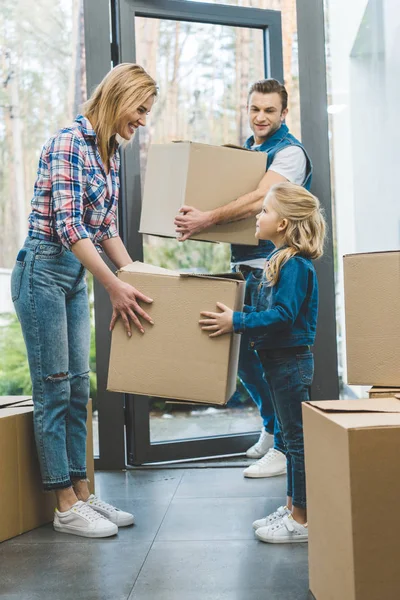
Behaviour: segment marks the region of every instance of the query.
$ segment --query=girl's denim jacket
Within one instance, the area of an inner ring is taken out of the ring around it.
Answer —
[[[250,346],[254,349],[269,349],[310,345],[314,345],[318,308],[318,284],[315,269],[310,259],[300,256],[293,256],[281,268],[278,281],[274,286],[270,287],[264,273],[260,281],[258,298],[256,306],[245,305],[242,312],[233,312],[233,328],[235,333],[247,334],[250,339]]]

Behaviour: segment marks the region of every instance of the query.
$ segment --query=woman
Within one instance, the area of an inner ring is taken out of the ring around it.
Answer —
[[[117,232],[116,213],[119,190],[119,158],[117,136],[128,142],[140,125],[144,126],[157,94],[156,82],[138,65],[125,63],[117,66],[107,74],[72,125],[61,130],[46,143],[42,150],[29,220],[28,237],[18,255],[11,282],[13,302],[21,324],[27,349],[33,390],[35,435],[44,489],[55,491],[57,500],[53,526],[58,531],[88,537],[107,537],[117,534],[118,526],[133,525],[133,515],[121,511],[90,494],[86,477],[86,422],[89,393],[89,356],[90,324],[85,269],[89,270],[108,291],[113,309],[110,330],[121,317],[129,337],[131,322],[144,334],[139,316],[152,324],[151,317],[139,306],[138,301],[150,303],[151,299],[117,278],[98,255],[103,250],[118,269],[132,261]]]

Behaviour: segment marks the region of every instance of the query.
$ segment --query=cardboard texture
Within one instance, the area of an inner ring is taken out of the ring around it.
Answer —
[[[303,403],[303,424],[304,430],[308,512],[310,589],[316,600],[394,600],[399,597],[400,583],[400,520],[391,514],[390,509],[387,518],[378,518],[386,508],[393,505],[400,493],[400,463],[396,459],[400,451],[400,400],[393,398],[314,402]]]
[[[44,493],[42,486],[33,430],[33,407],[30,397],[15,397],[13,402],[12,397],[2,397],[0,404],[0,478],[2,482],[2,487],[0,497],[0,542],[16,536],[52,521],[56,502],[54,493]],[[91,400],[88,405],[87,436],[87,472],[90,482],[89,487],[94,493],[94,469]],[[26,403],[31,405],[21,406]]]
[[[387,387],[400,387],[400,317],[400,251],[348,255],[344,256],[344,277],[347,357],[347,376],[349,384],[382,386]]]
[[[198,403],[224,405],[235,391],[240,341],[240,336],[236,334],[225,335],[212,339],[199,326],[200,312],[205,310],[218,311],[215,304],[219,301],[235,310],[241,310],[243,305],[245,282],[240,274],[212,275],[181,274],[141,263],[132,263],[118,272],[119,277],[153,299],[153,304],[144,306],[154,321],[154,327],[142,320],[145,331],[144,336],[132,327],[132,337],[128,338],[122,323],[118,321],[113,331],[112,336],[108,381],[108,390]]]
[[[378,387],[372,386],[368,392],[369,398],[376,398],[395,397],[400,394],[400,388],[398,387]]]
[[[266,153],[252,152],[242,149],[189,142],[155,144],[150,146],[147,162],[140,228],[141,233],[176,238],[174,219],[183,205],[193,206],[203,211],[213,210],[226,204],[247,193],[254,191],[265,174],[267,157]],[[255,237],[256,218],[252,217],[232,223],[213,226],[190,238],[196,240],[254,245],[259,244]]]

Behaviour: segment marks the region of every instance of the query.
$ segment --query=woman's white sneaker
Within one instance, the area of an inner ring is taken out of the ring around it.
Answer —
[[[273,442],[273,436],[270,434],[263,428],[260,435],[259,440],[252,446],[247,450],[246,455],[249,458],[253,458],[257,459],[260,458],[266,454],[268,450],[271,446]]]
[[[134,516],[130,513],[121,510],[108,503],[103,501],[95,495],[91,494],[86,502],[87,505],[92,509],[119,527],[123,527],[135,524],[134,523]]]
[[[118,527],[95,511],[84,502],[78,501],[68,511],[62,512],[55,508],[53,527],[57,532],[66,533],[84,537],[97,538],[109,537],[118,534]]]
[[[291,515],[285,516],[277,521],[273,524],[265,527],[261,527],[256,530],[255,535],[260,541],[268,543],[304,543],[308,542],[308,530],[307,525],[303,525],[295,521]]]
[[[254,478],[263,478],[281,475],[286,473],[286,468],[287,468],[285,455],[273,448],[270,448],[266,454],[259,460],[245,469],[243,473],[245,477]]]
[[[287,515],[291,515],[291,511],[285,506],[280,506],[277,510],[266,517],[261,519],[255,520],[253,523],[253,529],[256,530],[261,527],[265,527],[271,525],[280,519]]]

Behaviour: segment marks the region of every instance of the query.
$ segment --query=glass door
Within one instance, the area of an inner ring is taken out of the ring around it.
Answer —
[[[146,128],[141,131],[135,150],[142,187],[144,182],[148,149],[151,143],[163,143],[181,139],[218,145],[227,143],[242,145],[249,134],[246,110],[248,88],[251,82],[270,76],[283,80],[282,42],[280,12],[276,11],[189,1],[173,2],[155,0],[151,2],[132,2],[136,62],[143,65],[159,84],[160,93]],[[127,455],[129,464],[208,457],[244,452],[257,438],[262,425],[257,409],[238,380],[237,391],[226,407],[204,407],[161,399],[126,395]],[[229,245],[189,241],[180,244],[175,240],[143,235],[143,260],[148,263],[180,271],[211,272],[226,272],[230,270]]]

